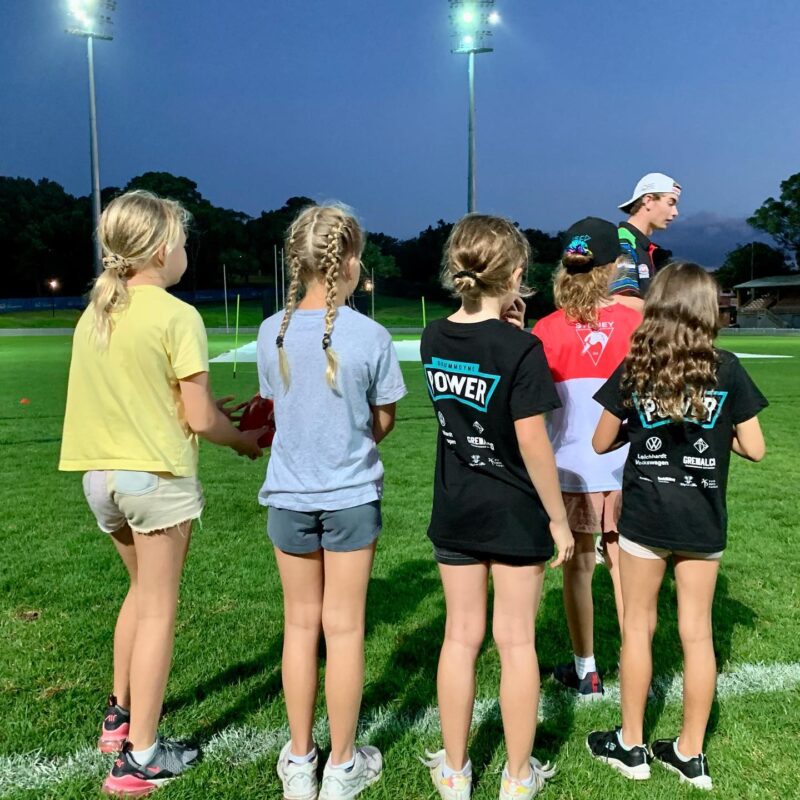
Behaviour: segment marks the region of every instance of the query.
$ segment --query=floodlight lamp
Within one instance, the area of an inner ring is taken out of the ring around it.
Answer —
[[[499,24],[500,20],[500,16],[498,12],[494,11],[488,15],[488,21],[491,25],[495,25]]]
[[[374,288],[374,286],[372,280],[368,279],[364,282],[364,291],[368,292],[372,292]]]
[[[52,291],[56,291],[59,287],[59,282],[57,279],[53,278],[48,281],[48,285],[49,287]]]
[[[461,44],[464,47],[471,47],[474,43],[474,37],[470,35],[465,35],[467,36],[462,37]]]
[[[462,21],[468,24],[473,22],[475,17],[473,11],[467,8],[462,14]]]

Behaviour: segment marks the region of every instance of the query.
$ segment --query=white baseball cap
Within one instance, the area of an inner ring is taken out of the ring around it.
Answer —
[[[640,179],[635,188],[631,198],[618,206],[620,210],[627,211],[638,199],[647,194],[664,193],[673,193],[679,196],[681,192],[681,186],[672,178],[662,173],[649,173]]]

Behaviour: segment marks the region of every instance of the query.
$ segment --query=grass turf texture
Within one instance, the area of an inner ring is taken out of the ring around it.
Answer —
[[[17,328],[74,328],[82,311],[75,309],[56,309],[54,314],[49,310],[4,313],[0,313],[0,329]],[[401,327],[422,328],[421,300],[417,299],[390,297],[377,294],[375,300],[375,319],[386,327]],[[240,328],[257,327],[263,319],[262,305],[260,301],[242,301],[240,305]],[[206,326],[210,328],[224,328],[226,323],[224,303],[197,305]],[[426,315],[429,320],[448,315],[458,306],[456,302],[449,303],[427,300],[426,305]],[[235,325],[236,295],[230,294],[228,308],[228,322],[232,332]],[[360,294],[356,300],[356,306],[363,313],[370,314],[369,296]]]
[[[97,531],[83,499],[78,475],[56,472],[70,344],[67,336],[0,339],[0,501],[6,512],[0,520],[0,664],[0,795],[19,799],[96,797],[103,766],[34,789],[20,790],[7,757],[39,751],[44,758],[67,756],[94,744],[110,680],[113,622],[126,585],[124,571],[109,542]],[[201,529],[197,527],[184,576],[173,667],[165,704],[164,732],[218,743],[214,757],[160,792],[162,798],[278,797],[280,786],[273,767],[286,721],[280,692],[281,596],[274,560],[264,534],[264,513],[254,501],[267,462],[247,463],[229,451],[203,444],[200,467],[208,502]],[[364,798],[433,798],[426,769],[415,758],[423,748],[438,749],[441,741],[427,710],[435,704],[435,670],[444,617],[441,589],[425,532],[429,512],[436,426],[417,365],[403,365],[410,394],[399,406],[397,428],[381,447],[387,473],[384,525],[370,591],[363,714],[370,724],[369,741],[382,748],[386,762],[384,777]],[[800,661],[800,627],[795,544],[798,424],[795,405],[800,381],[800,340],[738,337],[720,341],[729,350],[796,356],[786,361],[748,360],[745,365],[772,403],[761,417],[768,444],[767,460],[758,466],[734,459],[729,493],[730,531],[715,603],[715,640],[720,670],[731,672],[748,663],[791,664]],[[715,705],[707,748],[717,793],[727,798],[796,797],[799,773],[795,750],[800,727],[800,692],[793,690],[721,696]],[[537,733],[536,756],[557,761],[560,770],[543,795],[549,798],[694,796],[675,777],[655,768],[650,783],[637,786],[589,759],[582,742],[588,729],[616,725],[619,710],[611,703],[577,708],[545,679],[545,715]],[[501,727],[492,703],[475,724],[470,747],[476,775],[475,800],[496,797],[504,750]],[[571,655],[560,598],[560,572],[548,571],[537,627],[537,646],[543,673]],[[655,643],[655,670],[659,676],[675,675],[681,669],[672,580],[666,579]],[[610,584],[603,570],[596,571],[597,655],[600,666],[613,673],[618,645]],[[215,392],[248,397],[257,389],[255,364],[241,364],[234,381],[230,364],[211,366]],[[678,733],[680,705],[658,699],[648,710],[648,733],[652,739]],[[499,662],[489,636],[479,662],[478,699],[496,698]],[[232,347],[233,336],[211,337],[212,356]],[[241,742],[258,742],[262,756],[251,761]],[[239,732],[227,751],[221,738]]]

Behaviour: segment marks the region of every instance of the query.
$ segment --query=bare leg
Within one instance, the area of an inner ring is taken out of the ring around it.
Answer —
[[[282,583],[284,602],[284,633],[282,663],[282,678],[291,738],[291,752],[298,756],[308,754],[314,746],[312,730],[318,683],[318,647],[321,630],[324,575],[322,550],[302,555],[288,554],[275,547],[275,555]]]
[[[608,532],[603,534],[603,547],[605,560],[611,579],[614,591],[615,601],[619,626],[620,636],[622,633],[624,610],[619,564],[620,553],[618,541],[620,535],[616,532]]]
[[[118,614],[114,635],[113,693],[116,697],[119,705],[126,709],[130,709],[130,666],[137,628],[136,588],[138,567],[132,533],[127,524],[111,534],[115,546],[129,574],[130,586]]]
[[[444,590],[447,614],[444,639],[439,659],[437,675],[437,690],[446,763],[449,768],[460,771],[467,762],[467,741],[472,718],[475,695],[475,663],[485,635],[488,575],[488,565],[482,564],[456,566],[439,564],[439,568]]]
[[[183,566],[191,535],[191,520],[177,526],[147,534],[133,532],[138,569],[136,602],[137,614],[137,627],[130,668],[131,716],[129,740],[135,750],[144,750],[154,743],[172,657],[179,586]]]
[[[683,725],[678,744],[679,750],[683,755],[693,756],[701,752],[716,685],[716,665],[712,636],[712,605],[719,565],[719,560],[688,559],[675,556],[675,573],[678,602],[678,616],[680,636],[684,655],[684,679],[683,694],[684,714]]]
[[[498,648],[501,663],[500,704],[508,757],[508,772],[511,777],[523,780],[530,776],[529,760],[532,752],[538,714],[540,678],[535,646],[534,626],[542,591],[544,572],[544,564],[522,567],[515,567],[494,563],[492,567],[494,593],[493,636]],[[583,536],[589,543],[593,545],[592,536]]]
[[[593,639],[593,615],[592,578],[596,561],[594,538],[591,534],[574,532],[575,548],[573,558],[563,565],[563,596],[566,615],[573,650],[576,656],[586,658],[594,654]]]
[[[322,625],[326,640],[327,658],[325,690],[331,737],[331,762],[336,765],[349,761],[353,755],[355,738],[364,682],[364,637],[366,596],[375,550],[375,542],[368,547],[350,552],[324,552],[325,581],[322,614]]]
[[[652,640],[657,620],[657,598],[666,567],[666,559],[655,559],[641,558],[620,550],[620,571],[625,613],[623,624],[620,677],[621,681],[622,737],[625,745],[643,744],[643,723],[648,691],[652,676]]]

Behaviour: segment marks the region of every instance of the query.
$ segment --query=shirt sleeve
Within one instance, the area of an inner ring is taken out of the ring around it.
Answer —
[[[621,383],[624,372],[624,361],[614,372],[593,396],[596,401],[605,409],[615,416],[620,419],[625,419],[628,415],[629,409],[625,407],[621,389]]]
[[[368,391],[367,398],[370,405],[375,406],[387,405],[398,401],[408,393],[405,385],[396,352],[389,336],[387,341],[382,343],[378,355],[371,384]]]
[[[609,295],[622,294],[639,297],[641,293],[638,275],[638,270],[634,262],[630,261],[626,258],[623,262],[619,264],[613,277],[609,285]]]
[[[754,417],[768,405],[768,401],[758,388],[739,360],[734,355],[732,366],[731,395],[730,399],[731,405],[731,416],[734,426]]]
[[[525,353],[515,373],[510,394],[510,408],[512,419],[517,420],[537,415],[561,407],[561,402],[559,398],[546,360],[544,348],[538,337],[534,337],[534,346]]]
[[[274,341],[270,342],[265,329],[265,325],[263,322],[257,338],[256,359],[259,384],[259,393],[262,398],[267,399],[271,399],[274,395],[274,390],[270,383],[268,376],[268,364],[267,349],[270,345],[277,350],[277,348]]]
[[[208,371],[208,348],[206,331],[202,318],[195,308],[187,306],[183,313],[178,314],[172,319],[167,327],[167,344],[171,364],[177,378],[181,380],[195,374]]]

